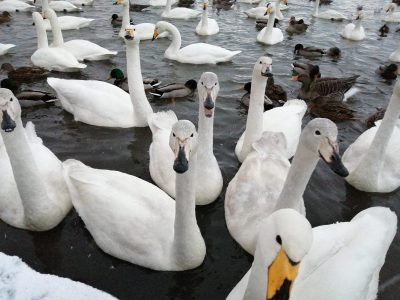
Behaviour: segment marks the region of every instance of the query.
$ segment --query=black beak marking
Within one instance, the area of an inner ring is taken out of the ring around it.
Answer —
[[[334,151],[331,157],[331,162],[327,162],[321,154],[320,152],[320,156],[323,160],[330,168],[330,169],[338,175],[342,177],[346,177],[350,174],[349,173],[347,169],[344,165],[339,154],[335,151]]]
[[[204,103],[204,107],[207,109],[211,109],[210,110],[214,108],[215,106],[214,102],[210,94],[211,93],[207,93],[207,95],[206,99]]]
[[[267,72],[261,72],[261,75],[265,77],[269,77],[273,76],[271,72],[270,73],[270,68],[268,67],[266,71]]]
[[[125,37],[124,35],[125,39],[129,40],[133,40],[134,38],[133,37],[129,35],[125,35]]]
[[[176,173],[181,174],[185,173],[188,169],[189,167],[189,163],[186,157],[185,150],[184,152],[184,147],[179,146],[179,150],[178,155],[174,162],[173,169],[174,169]]]
[[[11,132],[16,128],[16,124],[11,118],[8,114],[7,111],[3,111],[3,119],[1,123],[1,129],[5,131],[6,132]]]

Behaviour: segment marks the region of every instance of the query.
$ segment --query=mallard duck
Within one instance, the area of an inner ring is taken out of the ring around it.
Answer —
[[[247,92],[243,95],[240,101],[242,105],[246,107],[247,108],[249,107],[250,99],[251,86],[251,82],[247,82],[241,89]],[[270,109],[273,104],[273,103],[265,94],[264,96],[264,111]]]
[[[281,86],[274,83],[274,78],[272,73],[268,78],[267,80],[267,84],[265,93],[268,98],[274,102],[276,102],[280,105],[281,105],[287,101],[287,94],[285,90]]]
[[[395,80],[400,73],[400,71],[397,65],[395,64],[389,64],[391,65],[383,66],[379,66],[377,73],[383,78],[389,80]]]
[[[354,120],[354,110],[350,109],[346,104],[342,102],[343,96],[344,98],[344,93],[340,92],[338,92],[325,96],[319,96],[311,100],[308,106],[308,109],[311,115],[321,118],[325,118],[329,119],[334,122],[338,122],[348,120]]]
[[[107,80],[115,79],[114,81],[114,85],[117,86],[125,91],[129,93],[128,80],[128,78],[124,75],[123,71],[117,68],[116,68],[112,70],[111,71],[109,77]],[[147,90],[156,87],[162,82],[157,79],[153,78],[143,78],[143,83],[145,90]]]
[[[46,70],[46,69],[38,67],[34,67],[28,66],[20,67],[16,69],[9,63],[3,63],[0,68],[0,69],[6,73],[11,80],[21,82],[32,82],[36,80],[40,80],[46,78],[50,72]]]
[[[122,17],[117,15],[118,14],[113,14],[111,20],[111,24],[117,26],[121,26],[122,24],[122,19],[123,19]]]
[[[296,20],[297,19],[293,16],[292,16],[289,21],[289,25],[286,29],[286,33],[287,32],[291,34],[298,34],[302,33],[306,31],[309,25],[304,23],[304,19]]]
[[[335,59],[339,59],[341,55],[341,50],[337,47],[331,47],[333,48],[329,48],[326,54],[330,57]]]
[[[172,99],[186,97],[192,95],[195,91],[197,87],[197,83],[194,79],[189,79],[185,84],[175,83],[168,84],[157,88],[150,92],[150,94],[151,94],[157,98],[164,99]]]
[[[9,22],[11,19],[11,14],[7,11],[3,11],[1,15],[0,16],[0,24],[2,23]]]
[[[130,1],[130,3],[129,10],[132,11],[136,12],[140,12],[149,7],[151,5],[139,4],[135,4]]]
[[[375,123],[377,121],[383,119],[384,115],[385,115],[386,109],[382,108],[377,108],[377,111],[373,114],[371,115],[367,118],[366,123],[367,129],[371,128],[375,126],[376,126]]]
[[[295,45],[294,54],[309,57],[319,57],[324,55],[325,53],[326,55],[326,50],[314,47],[314,46],[305,47],[301,44],[297,44]]]
[[[383,25],[379,28],[380,36],[382,37],[386,37],[389,32],[389,27],[385,24]]]
[[[177,3],[177,7],[184,7],[189,8],[193,6],[195,2],[194,0],[179,0]]]
[[[314,79],[317,78],[321,78],[321,75],[319,71],[319,67],[316,65],[315,65],[308,63],[304,63],[294,62],[292,65],[292,76],[296,76],[300,74],[310,74],[310,70],[311,71],[315,73]],[[315,71],[318,70],[318,73]]]

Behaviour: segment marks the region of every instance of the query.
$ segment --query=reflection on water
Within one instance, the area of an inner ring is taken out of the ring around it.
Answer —
[[[360,93],[348,103],[356,110],[359,120],[339,124],[339,139],[342,152],[365,128],[363,120],[378,107],[385,107],[392,92],[393,83],[381,79],[374,73],[379,64],[387,63],[388,56],[398,46],[400,33],[395,33],[396,25],[389,24],[391,32],[387,38],[377,37],[382,15],[373,13],[380,1],[364,0],[366,40],[359,42],[343,40],[339,34],[346,22],[339,23],[309,18],[314,2],[295,0],[289,3],[289,11],[283,13],[287,19],[293,14],[311,24],[306,34],[286,37],[283,43],[269,47],[255,42],[257,33],[253,19],[246,19],[242,12],[252,6],[240,3],[229,10],[221,9],[217,15],[217,6],[209,6],[211,16],[219,22],[220,34],[199,38],[194,31],[198,21],[173,21],[182,33],[182,45],[200,41],[244,51],[235,57],[233,62],[215,66],[192,66],[169,61],[162,56],[169,43],[168,39],[146,41],[141,44],[142,73],[144,77],[157,77],[165,83],[184,82],[189,78],[198,79],[203,71],[214,71],[219,77],[221,89],[217,104],[214,131],[214,151],[222,170],[225,187],[238,169],[239,164],[234,155],[235,143],[245,127],[246,115],[239,105],[242,84],[249,81],[254,63],[259,56],[267,54],[272,57],[275,82],[284,86],[290,98],[296,95],[300,84],[290,81],[292,59],[306,60],[294,57],[292,51],[296,43],[327,48],[338,45],[342,50],[343,56],[338,62],[325,57],[313,61],[320,65],[323,76],[344,76],[360,74]],[[248,269],[252,260],[230,237],[225,224],[222,195],[214,204],[197,208],[197,219],[207,245],[207,257],[198,269],[182,272],[155,272],[113,258],[99,250],[81,220],[73,210],[56,229],[46,233],[34,233],[15,229],[0,222],[1,239],[0,250],[11,255],[18,255],[36,270],[67,277],[95,286],[123,299],[223,299]],[[74,122],[72,116],[58,108],[45,106],[24,112],[23,121],[34,120],[39,135],[45,143],[60,159],[75,158],[93,167],[111,169],[135,175],[150,181],[148,169],[148,148],[151,142],[151,131],[147,128],[121,129],[100,128]],[[313,226],[349,220],[360,211],[374,205],[388,206],[400,214],[400,191],[385,195],[364,193],[357,191],[327,169],[323,163],[316,168],[304,196],[308,218]],[[120,53],[110,62],[88,62],[88,67],[79,74],[54,73],[55,77],[105,80],[113,67],[125,68],[125,49],[122,41],[117,39],[119,29],[110,26],[111,13],[121,14],[121,7],[112,5],[113,1],[96,0],[94,7],[85,7],[81,16],[97,18],[92,27],[63,33],[65,40],[85,38]],[[10,26],[0,25],[0,42],[17,44],[11,55],[0,56],[0,63],[9,62],[16,66],[29,64],[31,55],[36,47],[36,39],[29,13],[15,13]],[[400,240],[397,234],[381,273],[379,299],[397,299],[400,292]],[[188,119],[197,123],[198,107],[196,95],[191,101],[179,100],[174,107],[169,101],[150,102],[155,110],[173,109],[180,119]],[[335,0],[331,6],[322,6],[321,10],[332,8],[354,15],[357,3],[353,1]],[[154,9],[147,12],[131,14],[135,23],[158,21],[161,9]],[[29,86],[36,88],[51,91],[44,81]],[[281,30],[286,29],[287,21],[281,21]],[[201,10],[201,4],[198,0],[194,7]],[[306,115],[304,124],[310,119]]]

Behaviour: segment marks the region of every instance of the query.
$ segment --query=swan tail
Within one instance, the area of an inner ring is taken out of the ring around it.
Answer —
[[[95,185],[102,184],[100,180],[97,182],[96,175],[99,173],[94,169],[77,160],[73,159],[68,159],[62,163],[63,167],[63,172],[64,178],[69,188],[71,183],[71,179],[78,182],[86,184],[91,184]]]
[[[352,97],[360,91],[357,87],[353,87],[347,91],[344,95],[344,97],[343,102],[347,102],[348,99]]]
[[[34,122],[28,121],[25,127],[25,131],[29,141],[33,143],[38,143],[42,144],[42,139],[38,137],[36,133],[35,126],[33,123]]]
[[[116,51],[108,51],[107,53],[99,54],[92,55],[84,58],[85,60],[92,61],[105,60],[110,59],[117,55],[118,52]]]
[[[173,125],[178,121],[176,114],[171,110],[167,111],[163,111],[156,113],[150,114],[148,118],[148,123],[153,135],[159,130],[166,130],[170,131],[171,130]]]

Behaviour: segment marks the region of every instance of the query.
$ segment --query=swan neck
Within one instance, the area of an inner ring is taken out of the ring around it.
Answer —
[[[314,15],[314,16],[318,15],[319,11],[320,0],[316,0],[315,2]]]
[[[265,32],[264,33],[263,39],[264,39],[268,38],[266,37],[272,35],[274,24],[274,22],[276,15],[275,11],[269,16]]]
[[[38,43],[38,49],[45,48],[49,47],[48,46],[48,40],[46,31],[44,26],[44,22],[42,21],[37,21],[36,23],[35,21],[35,26],[37,35]]]
[[[57,47],[63,45],[64,42],[63,39],[62,31],[60,26],[58,20],[56,13],[54,11],[49,13],[48,13],[51,26],[52,30],[53,38],[53,45],[51,46]]]
[[[172,37],[172,41],[169,47],[167,48],[166,53],[167,54],[172,55],[176,55],[180,49],[181,47],[181,35],[179,31],[175,26],[168,24],[167,30],[171,33]]]
[[[125,35],[125,29],[130,23],[130,11],[129,2],[127,1],[126,0],[124,5],[123,3],[123,10],[122,23],[121,28],[119,34],[120,37],[124,37]]]
[[[201,21],[201,28],[204,30],[208,28],[208,9],[204,9],[206,10],[203,10]]]
[[[199,145],[198,147],[199,157],[201,153],[202,155],[206,154],[213,155],[213,128],[214,118],[215,108],[214,111],[213,115],[211,118],[207,118],[204,114],[204,108],[202,102],[203,101],[198,101],[202,104],[199,105],[199,116],[198,131],[199,139],[198,137]]]
[[[358,20],[356,20],[355,27],[356,30],[359,30],[361,28],[362,20],[360,19]]]
[[[170,12],[172,4],[172,0],[167,0],[165,8],[165,12]]]
[[[42,0],[42,12],[43,14],[46,10],[50,9],[48,0]]]

